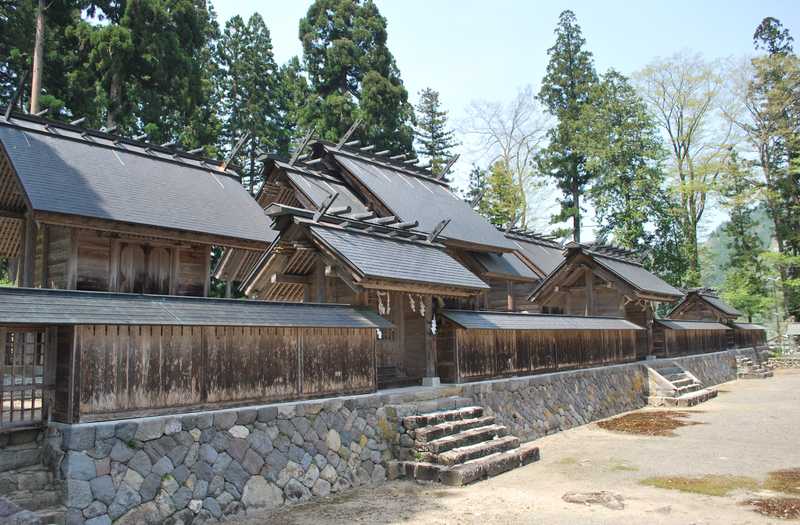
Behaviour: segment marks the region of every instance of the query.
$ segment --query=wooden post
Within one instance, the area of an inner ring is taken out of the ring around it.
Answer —
[[[71,228],[70,232],[69,257],[67,262],[66,281],[66,289],[71,290],[77,290],[78,274],[78,232],[77,228]]]
[[[515,308],[514,302],[513,287],[513,282],[509,280],[507,283],[507,310],[510,312],[514,312]]]
[[[595,315],[595,307],[593,289],[593,274],[591,269],[587,267],[585,270],[585,278],[586,300],[586,316],[591,316]]]
[[[315,265],[314,274],[315,302],[320,303],[327,303],[326,291],[327,293],[326,287],[325,266],[324,261],[320,258],[318,258]]]
[[[46,4],[45,0],[39,0],[36,22],[36,28],[33,63],[33,72],[31,86],[30,112],[33,114],[38,113],[40,108],[39,101],[41,90],[41,83],[42,77],[45,31],[45,14]]]
[[[33,286],[33,282],[35,269],[35,255],[37,235],[37,228],[30,211],[26,216],[22,226],[24,232],[22,250],[22,264],[20,274],[18,281],[20,286],[25,287],[29,287]]]
[[[426,359],[426,373],[423,379],[423,386],[437,386],[441,383],[437,375],[436,368],[437,357],[436,352],[436,337],[431,332],[431,322],[435,317],[433,296],[427,295],[424,300],[425,307],[424,326],[424,335]]]
[[[49,226],[45,224],[41,226],[42,232],[41,268],[40,281],[40,286],[43,288],[50,288],[48,281],[49,279],[49,250],[50,246],[49,237]]]

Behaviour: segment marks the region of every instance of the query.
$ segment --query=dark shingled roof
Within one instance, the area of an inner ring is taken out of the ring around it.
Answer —
[[[751,330],[766,331],[765,327],[761,325],[752,323],[733,323],[732,326],[737,329],[744,330]]]
[[[466,329],[515,330],[644,330],[643,328],[631,322],[621,318],[601,317],[591,317],[495,312],[459,310],[444,310],[440,313],[446,318]]]
[[[319,225],[314,225],[309,227],[313,237],[348,262],[355,269],[366,277],[470,289],[486,289],[490,287],[440,248],[422,243],[391,239],[387,237]]]
[[[442,233],[443,238],[480,245],[505,251],[513,250],[515,246],[500,232],[451,191],[446,184],[421,175],[412,175],[403,170],[373,162],[342,152],[333,151],[333,155],[336,161],[388,207],[397,216],[406,221],[419,221],[419,229],[430,232],[444,219],[452,220]]]
[[[729,305],[719,297],[709,294],[705,293],[701,293],[700,296],[715,308],[724,313],[728,315],[735,316],[742,316],[743,314],[739,311],[733,307]]]
[[[500,276],[507,276],[511,278],[516,278],[529,280],[533,281],[539,278],[529,267],[525,265],[515,253],[474,252],[469,254],[475,258],[478,263],[485,268],[488,273]]]
[[[216,299],[184,297],[16,288],[0,288],[0,325],[95,325],[99,324],[122,325],[221,326],[375,328],[391,328],[392,324],[367,309],[357,309],[346,305],[266,302],[235,299]]]
[[[674,320],[668,319],[658,319],[656,322],[671,330],[729,330],[730,328],[723,324],[715,322],[705,321]]]
[[[311,170],[295,167],[283,162],[275,162],[276,166],[285,171],[287,176],[295,187],[305,195],[318,208],[328,196],[334,193],[339,194],[331,207],[337,207],[350,206],[352,214],[366,212],[367,208],[345,184],[330,177],[315,172]]]
[[[679,290],[638,264],[620,259],[603,256],[596,253],[592,253],[594,260],[600,265],[618,276],[639,290],[662,295],[667,295],[675,297],[681,297],[685,294]]]
[[[514,236],[509,236],[510,240],[515,244],[521,253],[546,275],[552,272],[564,259],[564,249],[551,243],[529,240]]]
[[[16,119],[10,124],[0,121],[0,141],[22,183],[25,192],[34,210],[179,230],[252,241],[271,242],[275,237],[268,220],[259,206],[243,188],[237,179],[197,160],[178,158],[157,149],[148,151],[143,147],[100,136],[83,137],[79,131]]]

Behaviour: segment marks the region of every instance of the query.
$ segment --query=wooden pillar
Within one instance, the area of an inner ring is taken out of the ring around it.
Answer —
[[[595,306],[593,288],[593,274],[590,268],[587,267],[585,270],[585,280],[586,302],[586,316],[591,316],[595,315]]]
[[[507,283],[507,310],[510,312],[514,312],[515,308],[514,302],[513,287],[513,282],[509,280]]]
[[[21,264],[18,273],[18,285],[22,287],[29,287],[33,286],[33,282],[35,269],[35,255],[37,236],[37,228],[31,213],[27,213],[21,226],[22,232],[22,245]]]
[[[315,294],[314,302],[321,303],[327,303],[327,285],[325,273],[325,264],[320,257],[315,264],[313,280],[314,280]]]
[[[654,323],[654,317],[652,309],[649,303],[644,302],[645,314],[645,320],[647,333],[646,352],[646,356],[652,356],[654,349],[654,339],[653,335]],[[666,346],[666,339],[665,341],[665,348]]]
[[[431,333],[431,322],[435,316],[434,306],[436,303],[431,295],[427,295],[424,299],[425,309],[424,323],[425,339],[426,371],[423,381],[423,386],[438,386],[440,381],[436,371],[437,354],[436,349],[436,336]]]
[[[50,246],[49,237],[49,228],[46,224],[41,226],[42,230],[41,268],[40,283],[41,288],[50,288],[49,282],[49,250]]]

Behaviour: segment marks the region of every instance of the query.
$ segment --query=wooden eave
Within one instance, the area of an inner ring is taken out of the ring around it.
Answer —
[[[174,229],[103,219],[57,213],[37,210],[33,214],[33,218],[40,223],[112,232],[122,234],[135,235],[160,238],[183,242],[249,250],[257,250],[264,249],[266,242],[262,241],[236,238],[183,230]]]

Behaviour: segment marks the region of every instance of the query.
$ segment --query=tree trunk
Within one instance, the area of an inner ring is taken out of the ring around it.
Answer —
[[[121,95],[121,79],[118,71],[116,71],[112,74],[111,83],[109,89],[109,106],[107,109],[106,125],[108,129],[117,126],[117,114],[119,110]]]
[[[581,227],[580,204],[580,195],[579,190],[577,186],[573,186],[572,193],[574,209],[573,220],[573,226],[574,230],[573,234],[573,238],[576,243],[581,243]]]
[[[40,111],[40,105],[39,100],[41,91],[41,87],[43,64],[44,42],[45,22],[45,8],[46,10],[45,0],[39,0],[39,6],[36,21],[36,30],[34,51],[31,89],[30,112],[34,114]]]

